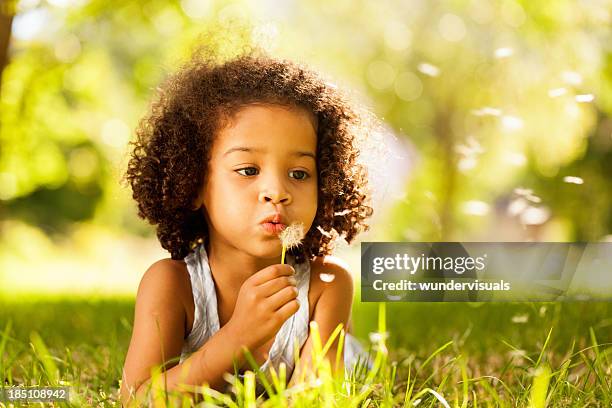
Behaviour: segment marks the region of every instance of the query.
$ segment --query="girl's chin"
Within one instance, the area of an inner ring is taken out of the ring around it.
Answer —
[[[268,259],[276,258],[280,259],[282,248],[280,242],[275,243],[267,242],[261,242],[256,244],[256,246],[251,248],[251,254],[259,258]]]

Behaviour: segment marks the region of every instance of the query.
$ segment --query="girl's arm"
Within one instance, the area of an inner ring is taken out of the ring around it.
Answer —
[[[185,336],[186,311],[185,304],[180,295],[190,291],[189,278],[185,270],[174,261],[166,259],[153,264],[144,275],[139,286],[136,302],[133,332],[124,367],[121,391],[121,401],[125,406],[131,398],[143,396],[151,382],[151,368],[162,364],[172,359],[176,360],[181,352]],[[176,361],[166,364],[164,374],[159,378],[165,382],[165,389],[172,390],[177,389],[180,383],[191,384],[200,384],[207,381],[212,387],[221,385],[223,372],[232,370],[232,359],[238,357],[239,345],[234,341],[235,337],[227,334],[227,330],[221,330],[200,349],[178,366]],[[164,389],[162,384],[152,384],[152,388],[159,386]],[[212,354],[207,350],[216,350]]]
[[[178,390],[188,394],[182,385],[199,385],[206,383],[213,388],[219,389],[224,385],[223,373],[233,372],[234,362],[240,367],[244,362],[243,347],[253,349],[264,343],[276,333],[284,321],[297,310],[296,293],[290,276],[295,272],[289,265],[274,265],[263,269],[247,279],[241,288],[235,310],[230,321],[206,341],[204,345],[179,365],[174,361],[168,364],[168,360],[177,360],[182,348],[185,336],[186,309],[182,294],[191,293],[189,278],[180,261],[163,260],[152,265],[143,277],[138,290],[133,332],[124,367],[121,389],[121,402],[126,407],[135,396],[137,400],[147,393],[150,384],[153,390]],[[164,364],[158,383],[151,384],[151,368]]]
[[[351,273],[337,261],[335,261],[330,257],[326,257],[322,263],[312,269],[311,290],[320,285],[321,293],[314,307],[313,319],[318,325],[322,346],[326,343],[332,333],[341,322],[345,332],[350,318],[353,295],[353,285]],[[292,375],[289,385],[293,385],[302,378],[303,371],[312,369],[312,354],[313,341],[311,332],[302,348],[298,365]],[[343,369],[343,358],[340,358],[339,365],[335,367],[338,342],[338,336],[327,353],[326,357],[335,371]],[[322,273],[325,279],[320,279]],[[333,275],[333,280],[328,282]]]

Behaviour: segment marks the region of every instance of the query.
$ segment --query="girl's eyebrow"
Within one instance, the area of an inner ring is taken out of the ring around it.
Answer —
[[[241,146],[237,146],[229,149],[223,154],[223,158],[233,152],[264,152],[264,149],[260,149],[248,147]],[[295,151],[291,153],[292,156],[303,157],[310,157],[314,160],[316,160],[316,156],[314,153],[306,151]]]

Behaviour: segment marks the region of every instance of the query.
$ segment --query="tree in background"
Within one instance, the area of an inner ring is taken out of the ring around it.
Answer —
[[[87,222],[140,234],[152,232],[136,216],[128,192],[119,186],[129,139],[157,84],[199,41],[213,41],[231,53],[256,40],[274,53],[306,62],[333,75],[368,98],[376,112],[404,142],[413,144],[417,155],[405,186],[380,230],[385,239],[409,240],[526,239],[561,240],[600,240],[612,231],[611,130],[612,97],[611,8],[607,2],[542,4],[527,1],[393,2],[260,2],[140,1],[20,1],[16,6],[8,63],[2,75],[0,127],[0,199],[3,219],[19,219],[54,235],[67,235],[76,222]],[[0,46],[8,44],[12,13],[3,8]]]

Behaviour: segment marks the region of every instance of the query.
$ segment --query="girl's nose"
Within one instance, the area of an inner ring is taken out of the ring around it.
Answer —
[[[274,204],[282,204],[287,205],[292,203],[292,197],[290,193],[280,185],[275,186],[268,186],[267,188],[263,188],[259,195],[259,202],[263,203],[270,202]]]

